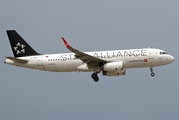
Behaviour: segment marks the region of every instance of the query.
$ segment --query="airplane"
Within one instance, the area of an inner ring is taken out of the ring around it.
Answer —
[[[66,41],[64,37],[62,37],[62,41],[63,41],[67,49],[73,53],[50,54],[40,54],[33,49],[15,30],[6,30],[7,34],[14,56],[15,57],[6,57],[7,59],[3,62],[6,64],[33,69],[55,72],[93,72],[91,75],[92,79],[96,82],[100,81],[98,75],[101,71],[104,76],[123,76],[126,74],[126,70],[130,68],[146,68],[146,67],[150,68],[152,78],[156,74],[152,71],[155,66],[160,66],[168,64],[173,62],[174,61],[174,57],[163,50],[159,49],[151,48],[134,49],[120,50],[99,51],[87,52],[82,52],[78,50],[73,47]]]

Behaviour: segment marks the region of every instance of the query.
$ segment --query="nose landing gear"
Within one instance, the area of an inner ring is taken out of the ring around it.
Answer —
[[[151,75],[153,78],[155,75],[155,73],[153,71],[153,67],[150,67]]]

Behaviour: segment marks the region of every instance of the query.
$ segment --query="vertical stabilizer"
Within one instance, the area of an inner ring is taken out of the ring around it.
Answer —
[[[11,45],[11,47],[15,58],[16,57],[30,56],[33,55],[41,55],[35,51],[20,35],[14,30],[8,30],[6,31]]]

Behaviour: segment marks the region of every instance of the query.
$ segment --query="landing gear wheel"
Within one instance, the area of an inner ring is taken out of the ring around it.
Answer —
[[[94,72],[91,76],[93,79],[97,77],[97,74],[95,73]]]
[[[98,75],[95,79],[94,77],[94,81],[97,82],[99,81]]]
[[[151,75],[153,78],[155,75],[155,73],[153,71],[153,67],[150,67]]]
[[[155,75],[155,73],[151,73],[151,76],[154,77]]]
[[[96,73],[93,73],[91,76],[96,83],[97,81],[98,83],[99,79]]]

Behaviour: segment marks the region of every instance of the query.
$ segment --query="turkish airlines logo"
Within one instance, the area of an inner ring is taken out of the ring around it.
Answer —
[[[144,59],[144,62],[148,62],[148,60],[146,59]]]
[[[25,53],[25,48],[26,46],[22,44],[19,42],[18,42],[16,46],[14,47],[14,51],[15,50],[17,55],[23,53]]]

